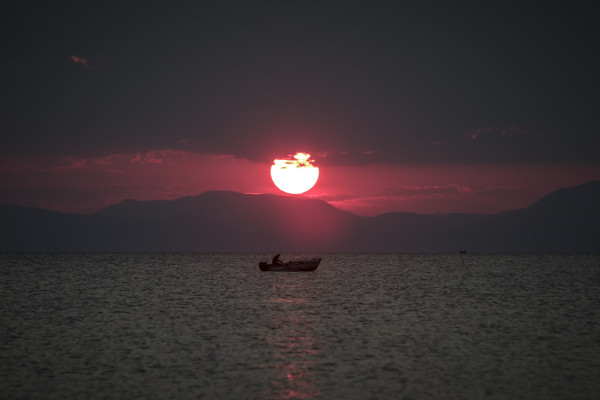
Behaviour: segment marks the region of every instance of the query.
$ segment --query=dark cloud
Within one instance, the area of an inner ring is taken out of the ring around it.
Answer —
[[[520,135],[530,135],[532,134],[525,129],[517,126],[512,126],[508,127],[486,127],[471,129],[467,129],[462,132],[465,136],[474,140],[475,140],[484,136],[500,136],[502,137]]]
[[[475,163],[600,162],[597,103],[599,62],[592,57],[599,41],[598,5],[590,2],[546,3],[459,4],[353,3],[278,2],[229,4],[194,2],[173,6],[163,3],[125,3],[116,10],[108,3],[36,4],[13,2],[1,18],[6,34],[0,39],[11,68],[3,68],[0,127],[3,137],[2,154],[57,154],[85,157],[174,149],[213,154],[229,154],[261,162],[300,151],[311,153],[324,165],[400,163]],[[91,60],[93,55],[102,61],[102,70]],[[74,62],[84,68],[68,66]]]

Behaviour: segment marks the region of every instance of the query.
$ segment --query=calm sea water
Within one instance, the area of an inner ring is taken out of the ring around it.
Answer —
[[[0,397],[36,399],[152,398],[295,399],[442,399],[549,399],[600,398],[600,255],[490,255],[324,254],[321,266],[313,273],[260,272],[257,262],[270,258],[265,254],[1,254],[0,259]]]

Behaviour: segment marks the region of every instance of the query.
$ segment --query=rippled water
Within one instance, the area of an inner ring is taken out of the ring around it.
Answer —
[[[66,399],[101,398],[241,398],[289,399],[296,398],[348,399],[501,398],[600,398],[600,255],[381,255],[321,254],[323,262],[315,272],[299,273],[261,272],[256,265],[269,257],[263,254],[4,254],[0,256],[0,388],[2,398],[43,398]]]

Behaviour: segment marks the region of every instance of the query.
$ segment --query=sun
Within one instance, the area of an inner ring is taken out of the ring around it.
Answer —
[[[302,153],[296,153],[294,156],[284,160],[276,159],[271,167],[271,176],[274,183],[281,191],[291,194],[298,194],[303,193],[311,189],[317,182],[319,175],[319,168],[313,164],[315,160],[310,160],[310,154]]]

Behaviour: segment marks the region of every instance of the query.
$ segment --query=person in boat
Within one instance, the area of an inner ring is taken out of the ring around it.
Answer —
[[[280,254],[278,254],[274,256],[272,260],[272,265],[279,265],[283,264],[282,261],[279,260]]]

